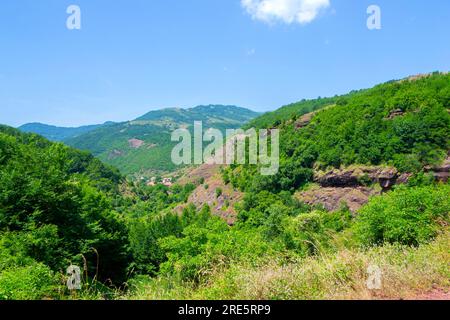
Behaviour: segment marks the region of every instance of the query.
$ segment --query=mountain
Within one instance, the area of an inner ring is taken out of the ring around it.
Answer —
[[[35,133],[45,137],[52,141],[63,141],[83,134],[98,128],[103,125],[92,125],[77,127],[70,128],[64,127],[60,127],[39,123],[29,123],[21,126],[18,129],[23,132],[28,133]]]
[[[301,102],[255,119],[249,123],[258,127],[268,124],[281,128],[281,156],[295,167],[326,170],[328,168],[337,168],[353,165],[393,165],[402,172],[418,172],[426,166],[437,164],[445,158],[450,147],[450,112],[450,75],[445,73],[434,73],[427,75],[407,78],[399,81],[391,81],[366,90],[354,91],[347,95]],[[292,112],[288,117],[286,111]]]
[[[284,107],[251,120],[245,127],[280,128],[280,171],[274,176],[262,176],[256,166],[243,165],[223,167],[203,165],[190,171],[178,181],[195,182],[200,178],[210,188],[198,187],[190,198],[200,209],[204,203],[210,203],[212,212],[231,221],[237,217],[232,205],[225,207],[220,200],[233,203],[233,199],[242,199],[242,193],[253,194],[269,191],[275,193],[284,192],[297,193],[302,202],[323,206],[330,210],[338,208],[344,203],[354,212],[372,196],[391,189],[394,185],[407,183],[416,184],[425,179],[447,181],[449,176],[450,134],[450,74],[434,74],[412,77],[398,81],[391,81],[366,90],[353,91],[346,95],[302,101]],[[221,189],[223,198],[218,200],[214,189]],[[219,172],[223,172],[222,179],[218,178]]]
[[[69,265],[83,267],[82,289],[77,294],[84,299],[217,299],[334,299],[371,297],[367,289],[367,268],[374,260],[383,270],[383,284],[374,297],[402,299],[435,295],[448,298],[448,274],[450,187],[448,183],[450,141],[450,75],[434,74],[429,76],[388,83],[339,97],[299,102],[254,120],[255,126],[270,125],[281,129],[279,173],[273,176],[262,176],[257,165],[205,165],[190,168],[183,185],[167,186],[163,185],[149,186],[140,181],[126,182],[120,174],[91,155],[38,136],[0,125],[0,299],[66,300],[75,298],[62,279]],[[120,124],[109,124],[85,134],[93,145],[125,143],[123,157],[132,162],[127,146],[133,151],[144,150],[143,158],[153,149],[164,150],[171,127],[189,125],[189,113],[170,108],[157,117],[153,112],[147,118]],[[219,117],[207,116],[204,121],[217,123]],[[409,272],[404,272],[406,259]]]
[[[258,116],[259,114],[248,109],[234,106],[212,105],[206,105],[204,106],[198,106],[194,108],[188,109],[172,108],[154,111],[152,111],[136,119],[138,121],[142,121],[171,122],[181,124],[187,124],[191,125],[194,121],[202,121],[208,125],[219,124],[232,124],[241,125]]]
[[[259,113],[243,108],[233,106],[209,105],[186,109],[170,108],[150,112],[132,121],[104,125],[88,132],[65,140],[66,144],[79,149],[90,151],[101,160],[118,168],[125,174],[134,174],[139,172],[140,174],[171,171],[177,168],[171,161],[171,150],[176,144],[171,141],[171,132],[177,128],[192,128],[195,121],[202,121],[204,128],[216,128],[221,130],[238,128],[259,115]]]
[[[220,166],[204,164],[190,170],[178,183],[193,181],[197,186],[186,202],[175,208],[180,215],[190,212],[194,215],[193,204],[201,217],[210,211],[233,226],[227,228],[219,224],[202,222],[184,230],[181,238],[176,235],[153,243],[169,248],[168,260],[163,263],[158,279],[159,283],[173,283],[170,293],[161,294],[161,288],[146,281],[137,282],[137,297],[149,299],[176,298],[193,288],[169,281],[175,275],[201,284],[187,297],[213,299],[245,298],[256,299],[315,299],[319,297],[347,297],[367,297],[366,272],[375,256],[382,262],[383,274],[389,273],[393,290],[389,293],[385,281],[378,291],[399,299],[398,283],[414,297],[419,292],[433,292],[433,286],[440,288],[439,292],[448,292],[447,274],[440,273],[425,287],[415,287],[410,277],[398,282],[404,274],[404,257],[410,252],[422,252],[438,243],[445,243],[442,253],[449,251],[449,185],[443,182],[448,179],[450,140],[450,75],[435,74],[377,85],[370,89],[352,92],[343,96],[299,102],[262,116],[250,122],[257,127],[276,127],[280,129],[280,171],[275,176],[262,176],[257,166],[247,165]],[[423,265],[439,268],[448,264],[448,259],[443,253],[427,254],[425,259],[410,256],[408,266],[423,283]],[[144,220],[136,229],[143,235],[154,234],[155,225]],[[136,247],[145,248],[143,257],[153,245],[136,241]],[[258,290],[248,284],[262,278],[269,279],[257,284]],[[393,263],[400,255],[399,264]],[[342,281],[342,269],[346,275]],[[262,256],[263,263],[257,263]]]

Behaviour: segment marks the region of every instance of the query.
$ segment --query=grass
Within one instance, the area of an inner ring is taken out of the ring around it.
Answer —
[[[201,284],[183,283],[170,278],[161,277],[156,279],[140,278],[131,283],[129,294],[123,297],[124,299],[143,300],[201,299],[218,300],[222,299],[265,300],[280,299],[284,300],[327,299],[412,299],[437,290],[448,294],[450,287],[450,233],[448,229],[433,242],[416,248],[394,245],[386,245],[365,250],[357,249],[341,249],[335,253],[303,259],[286,263],[283,258],[270,260],[256,267],[244,263],[231,265],[225,269],[214,270],[211,276],[203,280]],[[382,288],[378,290],[369,290],[366,284],[368,277],[368,268],[372,264],[382,269]]]

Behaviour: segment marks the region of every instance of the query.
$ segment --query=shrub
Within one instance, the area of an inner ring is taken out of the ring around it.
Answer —
[[[34,263],[27,266],[10,268],[0,272],[0,300],[35,300],[54,297],[56,292],[55,291],[58,285],[57,278],[49,268],[40,263]]]
[[[261,234],[257,229],[251,228],[242,229],[238,228],[231,228],[220,218],[209,215],[208,219],[206,210],[204,213],[200,212],[198,216],[201,219],[190,225],[183,230],[181,237],[170,236],[159,240],[159,245],[165,250],[167,257],[167,261],[161,264],[161,270],[160,274],[164,276],[172,276],[181,281],[193,281],[198,283],[207,278],[209,274],[218,269],[228,266],[231,262],[243,260],[255,262],[263,256],[269,255],[271,251],[271,246],[263,238]]]
[[[391,192],[382,196],[373,198],[368,204],[361,209],[360,214],[355,225],[355,234],[358,241],[365,245],[380,245],[384,243],[397,243],[415,246],[433,239],[437,234],[441,225],[449,222],[450,199],[448,195],[450,194],[450,185],[442,185],[440,186],[430,186],[409,188],[402,186]]]

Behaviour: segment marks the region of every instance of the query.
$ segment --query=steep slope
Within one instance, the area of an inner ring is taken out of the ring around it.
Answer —
[[[264,192],[278,193],[285,190],[292,194],[298,191],[297,195],[300,200],[312,205],[322,205],[331,210],[339,209],[342,201],[355,213],[371,196],[390,189],[394,184],[433,178],[445,182],[448,178],[448,153],[450,149],[450,74],[435,73],[429,75],[388,82],[367,90],[355,91],[343,96],[299,102],[252,120],[246,127],[277,127],[281,130],[280,145],[280,170],[276,176],[261,176],[256,166],[233,166],[224,168],[223,179],[234,188],[249,194]],[[199,186],[193,195],[206,193]],[[215,202],[214,193],[209,201]]]
[[[153,175],[160,172],[176,170],[170,159],[172,149],[176,144],[171,141],[171,132],[177,128],[192,128],[195,121],[202,121],[204,128],[216,128],[221,130],[238,128],[251,119],[259,115],[257,113],[246,109],[233,106],[209,105],[211,106],[201,106],[190,109],[167,109],[150,112],[132,121],[107,125],[72,139],[66,140],[67,144],[82,150],[88,150],[105,162],[114,165],[125,174]]]
[[[123,177],[116,171],[104,165],[90,154],[72,149],[60,143],[54,143],[34,134],[26,134],[10,127],[0,126],[0,273],[5,270],[32,266],[38,263],[50,268],[54,271],[65,270],[72,263],[85,264],[92,274],[98,274],[103,280],[110,279],[123,281],[127,264],[126,239],[125,226],[117,215],[113,208],[112,199],[119,196],[117,188]],[[102,260],[99,266],[96,256],[101,256]]]
[[[70,128],[66,127],[60,127],[38,123],[28,123],[17,128],[23,132],[38,134],[52,141],[63,141],[86,133],[96,129],[103,125],[93,125],[77,127]]]
[[[372,88],[332,99],[336,104],[314,113],[306,120],[302,117],[304,113],[294,113],[292,117],[283,121],[277,112],[273,114],[281,130],[280,145],[281,166],[278,175],[271,177],[260,177],[254,168],[245,170],[233,178],[234,183],[244,189],[270,188],[274,190],[295,190],[313,179],[313,170],[325,170],[329,168],[339,168],[356,164],[372,166],[381,165],[394,166],[401,172],[419,172],[429,165],[438,165],[445,159],[450,148],[450,74],[435,74],[410,80],[385,83]],[[252,121],[256,124],[265,122],[265,115]],[[321,101],[311,101],[306,104],[313,105]]]

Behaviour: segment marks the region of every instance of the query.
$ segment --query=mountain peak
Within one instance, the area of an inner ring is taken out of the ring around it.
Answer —
[[[201,105],[191,108],[167,108],[159,110],[153,110],[136,119],[138,121],[170,121],[187,123],[185,122],[203,121],[218,117],[222,119],[227,118],[238,120],[240,122],[245,122],[256,117],[260,114],[245,108],[229,105],[209,104],[211,105]],[[234,118],[238,117],[238,119]]]

